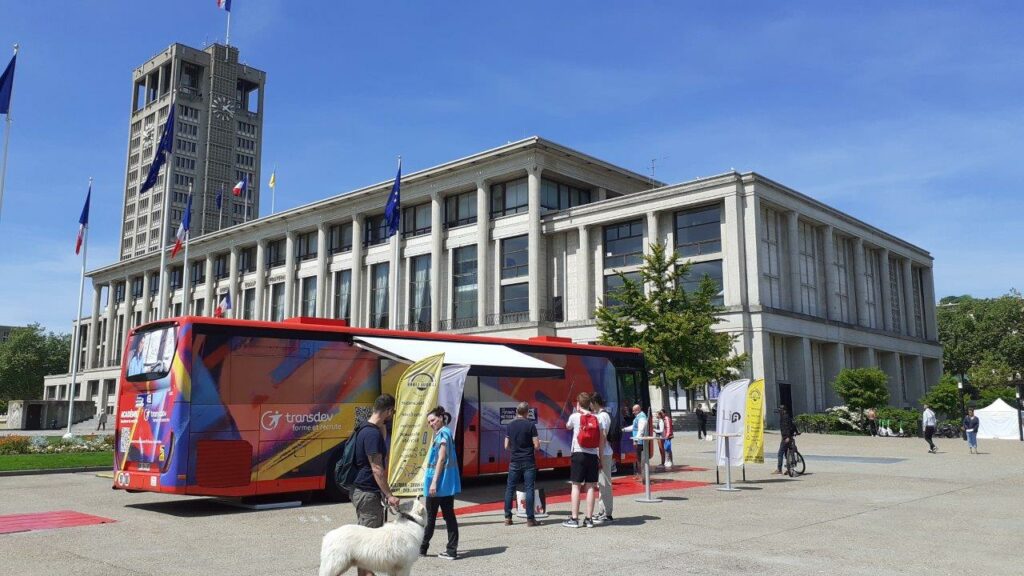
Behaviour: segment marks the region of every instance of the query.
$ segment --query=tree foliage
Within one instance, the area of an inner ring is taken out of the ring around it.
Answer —
[[[999,298],[977,299],[967,296],[946,297],[941,300],[937,310],[939,337],[944,349],[943,358],[945,371],[950,374],[967,376],[971,384],[980,390],[991,386],[1004,387],[1011,374],[1024,373],[1024,298],[1014,289]]]
[[[873,368],[844,369],[840,371],[833,382],[833,388],[851,410],[863,412],[869,408],[880,408],[886,406],[889,400],[889,392],[887,386],[888,377],[883,370]]]
[[[43,380],[46,375],[64,373],[67,369],[67,364],[70,353],[70,335],[64,334],[47,333],[39,324],[32,324],[27,327],[14,329],[6,342],[0,344],[0,400],[20,400],[37,399],[42,397],[44,386]]]
[[[975,408],[983,408],[988,406],[993,403],[997,399],[1001,399],[1012,407],[1017,407],[1016,390],[1008,386],[994,386],[982,390],[977,401],[973,404]]]
[[[696,290],[688,292],[683,288],[683,280],[688,279],[692,266],[688,263],[677,263],[680,257],[674,252],[669,254],[664,244],[656,243],[645,256],[639,272],[640,280],[636,281],[620,272],[618,276],[623,285],[609,293],[611,303],[602,302],[596,313],[601,344],[641,348],[644,352],[649,370],[656,374],[651,383],[662,388],[679,384],[689,388],[701,387],[711,381],[729,379],[746,364],[747,356],[733,353],[733,335],[712,330],[721,320],[720,315],[725,309],[714,303],[719,287],[706,275]]]
[[[960,395],[956,379],[949,375],[946,375],[941,378],[939,383],[931,388],[920,400],[922,404],[927,404],[938,414],[948,419],[959,419],[961,414]]]

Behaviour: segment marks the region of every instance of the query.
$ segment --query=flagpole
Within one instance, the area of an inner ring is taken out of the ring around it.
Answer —
[[[227,10],[227,24],[225,42],[226,47],[230,46],[230,35],[231,17],[231,13],[230,9]]]
[[[72,435],[71,430],[73,414],[74,394],[79,365],[82,313],[86,267],[89,225],[84,223],[81,271],[80,276],[80,286],[76,319],[75,334],[73,340],[72,373],[69,388],[69,401],[67,430],[64,437],[69,439]],[[108,306],[113,305],[111,296],[108,292]],[[89,177],[89,187],[90,193],[93,179]],[[100,311],[94,310],[91,314],[97,315]]]
[[[2,216],[2,210],[5,182],[8,153],[8,147],[12,121],[10,108],[13,101],[14,90],[13,77],[11,80],[11,90],[8,108],[5,118],[6,127],[5,125],[2,159],[0,163],[0,216]],[[18,44],[13,44],[14,56],[16,57],[20,48]]]
[[[249,187],[246,186],[244,202],[243,207],[244,207],[243,218],[243,223],[246,223],[248,218],[249,201],[250,195]]]
[[[205,234],[206,205],[208,193],[208,184],[204,179],[204,190],[202,202],[201,226],[201,236]]]
[[[274,171],[275,185],[271,187],[272,195],[272,201],[271,214],[275,214],[276,192],[276,165],[275,163]]]
[[[183,276],[183,292],[182,305],[183,303],[182,315],[187,316],[190,311],[184,308],[186,303],[191,305],[190,280],[189,248],[191,233],[191,211],[192,183],[190,182],[189,187],[188,198],[186,202],[186,212],[182,219],[187,219],[189,225],[185,228]]]
[[[221,188],[219,194],[219,213],[218,230],[223,229],[223,207],[226,199],[224,197],[224,186],[221,182]]]
[[[401,271],[402,267],[400,260],[400,246],[402,239],[402,214],[401,203],[399,199],[398,212],[398,224],[395,236],[393,260],[395,268],[395,279],[396,281],[395,292],[391,300],[394,302],[392,319],[389,323],[391,329],[396,329],[399,325],[399,317],[401,313],[400,304],[400,297],[402,293]],[[398,159],[398,172],[396,185],[399,185],[399,195],[400,193],[401,166],[402,158],[399,154]]]
[[[165,181],[162,202],[162,215],[158,248],[160,252],[159,272],[158,307],[157,305],[158,313],[157,319],[162,319],[166,317],[166,312],[165,273],[167,260],[166,239],[166,231],[169,219],[170,173],[170,167],[168,164],[164,171]],[[171,108],[172,110],[176,99],[172,98]]]

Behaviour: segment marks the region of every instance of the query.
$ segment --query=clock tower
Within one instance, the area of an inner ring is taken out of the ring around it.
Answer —
[[[122,260],[145,254],[173,242],[174,234],[183,217],[190,184],[193,192],[191,232],[192,238],[259,217],[264,90],[266,73],[240,62],[237,47],[214,44],[200,50],[180,44],[173,44],[134,71],[120,254]],[[173,148],[156,186],[140,195],[138,189],[145,178],[172,102],[176,107]],[[160,234],[164,194],[169,195],[169,221],[161,243]],[[232,196],[231,190],[243,177],[248,179],[248,197]],[[216,207],[218,194],[221,198],[221,208]]]

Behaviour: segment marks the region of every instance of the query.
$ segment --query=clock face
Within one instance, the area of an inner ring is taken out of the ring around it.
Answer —
[[[213,99],[211,107],[213,115],[220,120],[229,120],[233,117],[235,106],[234,101],[224,96],[217,96]]]

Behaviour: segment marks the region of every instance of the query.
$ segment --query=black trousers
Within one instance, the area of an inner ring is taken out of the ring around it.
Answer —
[[[935,432],[935,426],[926,426],[924,431],[924,435],[925,439],[929,445],[931,450],[935,450],[936,448],[932,440]]]
[[[706,420],[698,420],[698,439],[701,439],[707,436],[707,425]]]
[[[454,509],[454,496],[444,496],[442,497],[427,497],[426,502],[426,523],[423,541],[421,545],[421,552],[425,554],[428,550],[430,541],[434,533],[438,509],[440,508],[447,529],[448,539],[446,551],[452,556],[457,555],[459,535],[458,525]]]

